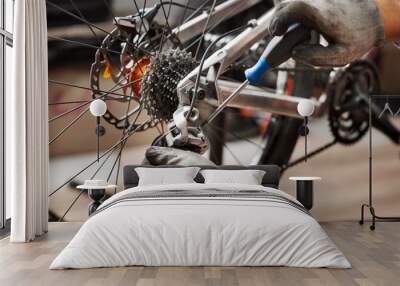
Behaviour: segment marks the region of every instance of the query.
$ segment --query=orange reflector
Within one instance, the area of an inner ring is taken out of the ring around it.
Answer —
[[[137,62],[133,68],[131,73],[130,74],[129,78],[129,82],[132,82],[132,85],[131,85],[134,96],[138,97],[140,96],[141,88],[141,79],[143,75],[146,71],[148,66],[150,63],[150,59],[146,57],[144,57]]]
[[[109,79],[111,76],[111,68],[109,64],[107,64],[104,70],[102,75],[104,79]]]

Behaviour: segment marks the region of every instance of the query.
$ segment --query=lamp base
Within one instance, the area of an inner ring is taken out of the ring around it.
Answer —
[[[89,211],[89,216],[97,210],[97,209],[101,204],[101,200],[105,197],[106,189],[88,189],[88,193],[89,197],[94,201],[89,205],[88,213]]]

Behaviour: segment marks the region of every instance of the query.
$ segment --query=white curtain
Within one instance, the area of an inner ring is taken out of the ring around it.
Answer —
[[[48,228],[48,99],[47,34],[46,9],[45,0],[16,0],[15,4],[14,33],[14,42],[13,55],[14,59],[13,82],[13,92],[6,100],[6,187],[11,189],[11,233],[10,242],[27,242],[32,240],[46,232]]]

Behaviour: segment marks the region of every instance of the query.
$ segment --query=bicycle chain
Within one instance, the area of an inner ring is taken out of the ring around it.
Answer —
[[[287,165],[283,165],[282,167],[282,171],[286,171],[286,170],[299,164],[305,162],[306,158],[309,159],[313,157],[334,146],[338,143],[339,143],[335,138],[333,141],[325,145],[324,145],[308,154],[307,157],[305,156],[300,157],[300,158],[293,161]]]
[[[136,124],[129,126],[130,127],[126,129],[126,133],[133,132],[131,131],[138,132],[142,132],[155,127],[160,123],[161,123],[161,120],[157,119],[154,120],[150,119],[145,122],[140,124]]]

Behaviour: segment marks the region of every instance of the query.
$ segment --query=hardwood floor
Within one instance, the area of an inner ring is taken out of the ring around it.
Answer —
[[[27,285],[31,286],[40,285],[67,286],[84,285],[131,285],[142,286],[165,285],[169,286],[190,285],[225,285],[229,286],[296,285],[340,285],[383,286],[400,285],[400,223],[379,223],[375,232],[369,231],[368,225],[360,226],[355,222],[337,222],[321,224],[332,239],[344,253],[352,264],[353,268],[348,270],[330,269],[308,269],[277,267],[134,267],[79,270],[48,270],[49,264],[68,242],[80,227],[82,223],[51,223],[49,233],[43,237],[29,244],[10,244],[7,237],[0,241],[0,285],[5,286]]]

